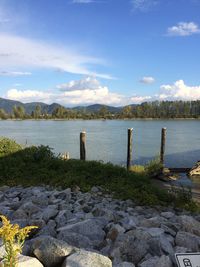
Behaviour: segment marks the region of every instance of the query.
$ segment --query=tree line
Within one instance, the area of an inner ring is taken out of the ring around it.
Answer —
[[[132,105],[126,106],[122,108],[117,112],[111,112],[106,106],[102,106],[98,111],[90,111],[85,108],[78,110],[66,108],[60,106],[54,109],[52,113],[42,112],[42,109],[40,105],[37,105],[34,110],[31,114],[27,114],[23,106],[14,106],[11,113],[7,113],[4,109],[0,109],[0,119],[64,119],[119,119],[150,118],[160,118],[164,119],[171,118],[200,118],[200,100],[196,101],[161,101],[145,102],[141,104],[137,105]]]

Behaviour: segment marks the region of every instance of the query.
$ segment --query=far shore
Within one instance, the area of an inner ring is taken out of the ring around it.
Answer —
[[[158,120],[164,121],[162,120],[168,121],[187,120],[200,120],[200,118],[129,118],[119,119],[115,118],[113,119],[105,118],[107,119],[102,118],[88,119],[79,119],[75,118],[75,119],[70,118],[70,119],[65,118],[61,119],[57,118],[43,119],[45,118],[37,119],[12,119],[8,118],[10,119],[0,119],[0,121],[111,121],[115,120],[120,121],[136,121],[140,120],[147,121],[154,121],[152,120],[160,121]]]

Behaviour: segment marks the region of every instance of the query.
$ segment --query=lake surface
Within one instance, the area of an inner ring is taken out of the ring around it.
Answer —
[[[127,145],[127,128],[134,128],[133,139],[133,162],[136,164],[141,163],[145,163],[159,154],[160,148],[161,127],[167,127],[167,137],[165,162],[167,167],[190,167],[198,160],[200,160],[200,120],[120,120],[104,121],[98,120],[86,121],[82,120],[78,121],[27,121],[0,121],[0,136],[5,136],[11,138],[24,145],[49,145],[57,153],[70,152],[70,158],[79,158],[79,135],[81,131],[87,131],[87,160],[101,160],[105,162],[111,162],[116,164],[125,165],[126,161]]]

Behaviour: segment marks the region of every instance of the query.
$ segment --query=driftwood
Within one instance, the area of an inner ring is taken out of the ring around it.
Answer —
[[[200,161],[198,161],[194,166],[195,167],[191,167],[193,168],[189,171],[189,175],[192,176],[200,176]]]

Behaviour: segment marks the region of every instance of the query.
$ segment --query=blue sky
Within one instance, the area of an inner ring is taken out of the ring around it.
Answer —
[[[193,100],[200,99],[200,77],[199,73],[200,65],[200,0],[61,0],[57,1],[51,0],[36,1],[32,0],[0,0],[0,97],[4,97],[19,100],[23,102],[42,101],[47,103],[58,102],[66,106],[83,105],[98,103],[108,104],[118,106],[133,103],[139,103],[144,101],[161,100]]]

